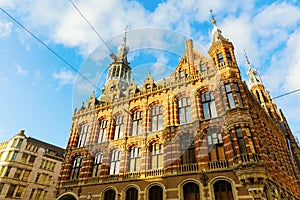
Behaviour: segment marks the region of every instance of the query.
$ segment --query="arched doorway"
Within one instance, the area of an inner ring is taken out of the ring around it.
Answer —
[[[200,200],[200,192],[199,185],[195,183],[191,182],[187,183],[183,186],[183,192],[184,200]]]
[[[126,190],[126,196],[125,200],[138,200],[138,190],[135,188],[132,187]]]
[[[104,200],[115,200],[116,194],[116,192],[114,190],[110,189],[106,191],[105,190],[104,196]]]
[[[234,200],[233,196],[231,183],[225,180],[220,180],[216,182],[215,181],[214,186],[213,184],[214,190],[215,200],[225,200],[223,199],[230,200]]]
[[[74,196],[70,194],[65,194],[67,195],[64,195],[57,200],[77,200]]]
[[[152,186],[149,190],[149,200],[163,200],[163,189],[159,186]]]

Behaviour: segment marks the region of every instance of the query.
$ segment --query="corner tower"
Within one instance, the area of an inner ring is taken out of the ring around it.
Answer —
[[[216,66],[216,68],[220,71],[222,80],[223,79],[234,78],[236,78],[240,79],[240,72],[238,68],[234,52],[234,47],[232,43],[226,38],[223,36],[221,31],[217,25],[215,18],[212,15],[212,23],[214,27],[212,31],[212,42],[211,46],[208,51],[208,53]]]
[[[272,119],[276,121],[282,120],[282,117],[271,97],[268,90],[264,87],[262,80],[258,72],[252,67],[248,58],[245,51],[245,56],[247,61],[248,69],[247,76],[248,74],[249,79],[248,83],[250,90],[256,98],[261,105]]]

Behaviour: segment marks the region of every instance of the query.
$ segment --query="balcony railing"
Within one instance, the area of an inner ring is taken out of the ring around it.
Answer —
[[[197,163],[191,163],[187,164],[184,164],[180,166],[180,172],[193,172],[198,171],[198,167]]]
[[[125,179],[140,178],[140,174],[141,176],[140,172],[128,172],[124,173],[124,177],[123,175],[124,179]]]
[[[162,176],[164,174],[164,170],[162,169],[156,169],[152,170],[148,170],[146,173],[146,176]]]
[[[260,155],[256,154],[248,153],[250,154],[241,154],[240,158],[243,164],[244,163],[253,162],[257,162],[261,160],[261,159]]]
[[[218,169],[223,169],[228,168],[228,161],[226,160],[222,160],[218,161],[212,161],[208,163],[209,165],[209,169],[213,169],[211,170]]]

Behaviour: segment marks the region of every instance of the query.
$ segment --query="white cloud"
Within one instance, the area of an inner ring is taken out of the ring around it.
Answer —
[[[16,64],[16,69],[18,74],[23,75],[27,75],[28,72],[24,69],[18,64]]]
[[[5,37],[7,36],[11,33],[12,23],[13,22],[7,22],[3,21],[2,23],[0,20],[0,39],[1,37]]]
[[[75,79],[75,76],[73,72],[69,70],[67,70],[63,68],[64,69],[61,69],[58,73],[56,72],[52,74],[53,79],[58,80],[59,85],[62,85],[73,84]]]

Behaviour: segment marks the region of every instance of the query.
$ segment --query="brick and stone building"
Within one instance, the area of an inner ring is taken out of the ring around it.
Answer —
[[[213,17],[212,43],[208,51],[209,57],[206,57],[193,48],[193,40],[186,40],[186,50],[173,73],[162,80],[155,80],[149,73],[142,85],[137,85],[130,79],[131,68],[126,56],[129,50],[126,44],[126,36],[117,55],[108,68],[107,78],[102,94],[98,97],[93,93],[84,106],[74,112],[72,125],[58,187],[57,200],[97,199],[104,200],[171,200],[179,199],[192,200],[198,199],[214,200],[291,199],[300,199],[299,177],[300,151],[283,113],[277,108],[256,70],[248,63],[249,84],[242,80],[235,56],[233,44],[222,35]]]
[[[56,187],[60,173],[61,165],[63,161],[64,149],[41,141],[25,135],[23,130],[22,130],[8,141],[0,144],[0,199],[42,200],[55,199],[56,191]]]

